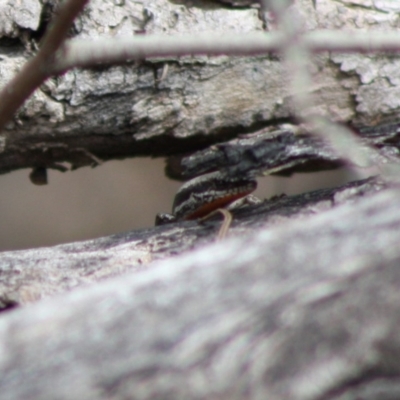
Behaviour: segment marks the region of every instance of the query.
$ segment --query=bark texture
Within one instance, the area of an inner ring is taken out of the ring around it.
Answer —
[[[5,312],[0,320],[0,385],[3,399],[77,399],[289,399],[393,399],[398,394],[399,354],[399,286],[400,194],[399,189],[386,189],[379,183],[371,181],[327,195],[324,200],[301,207],[297,217],[275,213],[269,220],[256,222],[249,216],[240,221],[233,231],[236,237],[198,250],[186,255],[156,263],[147,268],[17,310]],[[13,254],[17,258],[27,254],[25,263],[27,270],[40,263],[32,252]],[[68,248],[42,250],[43,259],[65,252]],[[187,222],[188,231],[215,229],[215,222],[202,228]],[[77,254],[83,248],[94,250],[94,243],[76,245]],[[168,239],[163,226],[164,239],[157,243],[162,246]],[[255,233],[244,234],[255,225],[259,227]],[[169,235],[177,231],[178,227],[169,227]],[[98,247],[105,247],[105,239],[98,241]],[[89,257],[85,268],[91,272]],[[110,238],[108,243],[118,242],[117,238]],[[125,265],[131,265],[132,261],[126,258]],[[75,258],[70,246],[70,259]],[[112,266],[111,257],[105,263]]]
[[[136,231],[88,241],[37,249],[5,252],[0,253],[0,308],[7,308],[32,302],[88,284],[131,271],[139,271],[149,268],[153,261],[174,256],[211,243],[215,241],[221,224],[221,216],[216,215],[208,220],[176,223],[144,230]],[[343,203],[351,202],[356,198],[382,190],[386,185],[378,180],[372,179],[348,184],[341,188],[320,190],[302,195],[272,199],[234,211],[234,221],[229,231],[229,236],[247,235],[258,229],[272,228],[285,222],[303,218],[335,207]]]
[[[60,163],[66,162],[73,167],[96,164],[101,160],[142,155],[162,156],[189,151],[246,132],[250,132],[290,116],[292,109],[287,77],[278,54],[250,58],[218,57],[187,57],[144,61],[127,65],[85,70],[75,70],[47,81],[23,107],[1,137],[0,172],[31,166],[61,168]],[[83,38],[116,37],[144,33],[180,34],[210,31],[217,35],[261,31],[264,23],[253,4],[237,8],[211,1],[180,2],[163,0],[138,2],[117,2],[109,0],[92,0],[76,22],[70,36]],[[341,121],[374,123],[384,117],[398,114],[398,56],[351,54],[318,54],[310,63],[317,111]],[[0,23],[1,85],[8,81],[27,58],[50,18],[55,3],[27,0],[15,8],[12,1],[3,2]],[[350,2],[300,0],[295,3],[308,29],[398,29],[396,4],[372,4],[362,0],[357,8]],[[268,24],[267,29],[274,30],[274,24]]]
[[[400,192],[398,185],[373,178],[337,188],[275,199],[237,210],[226,240],[213,244],[221,222],[218,216],[202,221],[183,222],[79,243],[0,254],[0,399],[192,399],[247,400],[388,399],[399,398],[400,260]],[[241,132],[254,132],[291,114],[291,98],[278,56],[252,58],[200,57],[146,61],[129,65],[70,72],[47,82],[26,104],[1,138],[0,172],[24,167],[61,168],[64,161],[76,167],[114,158],[140,155],[170,155],[204,148],[208,144],[224,141]],[[129,35],[136,31],[174,33],[213,30],[218,34],[264,29],[257,9],[246,1],[229,2],[231,6],[205,1],[182,2],[174,1],[125,2],[92,0],[70,34],[85,37]],[[319,110],[343,121],[374,121],[398,113],[397,57],[325,54],[313,59],[314,90]],[[240,153],[251,138],[238,139],[177,160],[175,174],[180,179],[191,168],[204,172],[202,160],[231,168],[274,171],[316,170],[341,164],[328,147],[294,131],[273,132],[257,144],[257,150],[276,157],[245,157]],[[2,3],[0,13],[0,75],[5,81],[26,59],[35,34],[40,35],[55,3],[26,0],[17,9],[10,0]],[[361,28],[397,29],[398,7],[392,2],[346,2],[301,0],[295,3],[306,18],[307,28]],[[362,142],[379,147],[379,162],[398,157],[398,121],[385,129],[359,129]]]

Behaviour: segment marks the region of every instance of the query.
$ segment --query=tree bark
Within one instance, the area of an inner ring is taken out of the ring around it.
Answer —
[[[22,108],[1,137],[0,172],[29,167],[62,168],[61,163],[68,163],[72,168],[87,165],[95,165],[103,160],[143,155],[162,156],[186,152],[235,136],[239,133],[254,131],[290,116],[293,110],[287,75],[284,70],[279,56],[271,54],[260,57],[235,58],[222,56],[210,58],[202,56],[148,60],[127,65],[68,71],[64,76],[49,79]],[[209,1],[171,2],[165,0],[139,3],[92,0],[75,24],[70,36],[79,38],[120,37],[136,33],[184,35],[195,32],[211,31],[217,35],[261,31],[264,23],[255,6],[236,8]],[[314,83],[311,90],[315,98],[315,111],[341,121],[375,123],[383,117],[398,115],[398,100],[397,57],[380,55],[322,53],[309,61]],[[31,0],[16,9],[11,1],[2,5],[1,33],[3,37],[0,46],[2,51],[0,84],[4,85],[28,57],[37,37],[46,25],[54,3]],[[328,1],[322,1],[302,0],[295,3],[309,30],[338,28],[342,29],[377,28],[398,30],[395,17],[395,9],[378,11],[367,4],[356,9]],[[272,31],[276,28],[271,23],[267,28]]]
[[[400,192],[397,184],[373,178],[339,188],[274,199],[233,212],[234,219],[226,240],[213,244],[222,221],[219,215],[203,221],[183,222],[79,243],[0,254],[0,387],[2,399],[283,399],[389,399],[398,397],[399,331]],[[198,150],[191,160],[222,161],[237,142],[233,141],[201,151],[206,145],[225,141],[240,133],[257,132],[271,123],[286,121],[291,112],[291,99],[279,57],[267,56],[243,59],[194,57],[146,61],[129,65],[70,72],[47,82],[26,104],[1,137],[0,172],[26,167],[61,168],[63,161],[77,167],[115,158],[142,155],[169,155]],[[256,7],[228,7],[205,1],[184,2],[116,2],[92,0],[70,34],[83,37],[130,34],[134,31],[177,33],[204,30],[245,32],[264,29]],[[312,60],[317,111],[333,114],[344,122],[375,122],[397,113],[396,57],[324,54]],[[38,3],[32,0],[13,10],[11,2],[4,2],[0,33],[2,79],[7,79],[27,57],[32,38],[24,30],[41,31],[55,2]],[[306,17],[307,29],[369,26],[396,29],[395,5],[388,11],[361,1],[359,8],[328,1],[303,0],[295,3]],[[275,132],[260,148],[267,153],[274,148],[275,163],[261,165],[260,170],[299,171],[306,165],[313,171],[342,163],[327,146],[300,135],[287,142]],[[359,129],[363,143],[379,147],[379,162],[398,157],[397,121],[387,129]],[[186,165],[188,158],[180,158],[175,175],[180,178],[192,167],[203,169],[202,163]],[[24,48],[18,41],[28,37]]]
[[[289,399],[349,398],[390,399],[398,390],[394,380],[399,372],[399,272],[400,192],[372,180],[337,192],[304,207],[294,216],[281,210],[261,221],[260,214],[244,217],[232,230],[233,238],[201,248],[188,254],[158,262],[134,272],[17,310],[5,312],[0,320],[0,384],[3,399],[49,398],[122,399]],[[90,280],[101,262],[119,270],[131,268],[135,261],[128,258],[138,246],[134,233],[132,239],[115,237],[94,242],[41,250],[19,252],[9,255],[31,270],[32,281],[41,280],[31,267],[44,264],[44,275],[53,280],[45,265],[46,258],[52,257],[55,271],[61,254],[70,258],[70,270],[86,269],[82,276]],[[141,243],[162,253],[166,241],[175,242],[180,229],[186,228],[186,238],[198,231],[215,231],[215,221],[202,227],[193,222],[180,227],[161,227],[156,240]],[[94,253],[81,263],[82,250]],[[10,266],[4,253],[1,264]],[[295,208],[296,200],[289,198],[288,202]],[[59,264],[68,269],[67,262]]]
[[[222,223],[220,214],[203,221],[188,221],[91,240],[46,248],[4,252],[0,254],[0,307],[6,309],[18,305],[22,305],[82,286],[132,271],[141,271],[150,267],[154,261],[171,257],[214,242]],[[274,228],[286,222],[304,218],[314,214],[334,208],[339,204],[351,202],[356,198],[382,190],[386,185],[378,180],[372,179],[363,181],[357,181],[336,189],[324,189],[302,195],[287,197],[279,197],[232,211],[234,219],[227,236],[236,236],[247,235],[259,229]]]

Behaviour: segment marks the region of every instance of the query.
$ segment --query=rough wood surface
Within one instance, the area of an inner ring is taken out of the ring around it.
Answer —
[[[307,172],[328,169],[334,169],[339,166],[351,164],[351,161],[340,158],[333,147],[308,132],[300,125],[284,124],[280,126],[269,127],[247,135],[241,135],[237,138],[182,156],[173,156],[168,159],[166,171],[171,178],[186,180],[202,174],[217,170],[229,176],[258,176],[276,174],[289,176],[294,172]],[[387,162],[398,163],[399,145],[398,140],[400,121],[397,119],[371,127],[354,128],[358,142],[354,140],[354,145],[368,153],[369,165],[377,167],[389,163]]]
[[[228,239],[213,244],[221,222],[219,216],[205,221],[183,222],[80,243],[0,254],[0,360],[0,399],[260,399],[283,400],[352,399],[391,399],[399,397],[399,331],[400,191],[396,185],[372,179],[298,196],[278,198],[236,211]],[[47,82],[23,108],[1,137],[0,172],[28,166],[61,168],[64,160],[77,167],[106,159],[138,155],[168,155],[202,148],[207,144],[231,138],[240,132],[252,132],[290,115],[291,102],[279,57],[268,56],[249,59],[199,57],[150,61],[124,66],[71,72]],[[127,35],[137,31],[173,33],[206,30],[243,32],[263,29],[256,7],[233,8],[209,1],[118,2],[95,0],[76,23],[72,35],[87,37]],[[398,113],[397,57],[326,54],[315,57],[313,93],[317,96],[318,110],[346,121],[380,122],[382,116]],[[26,60],[35,34],[43,28],[55,2],[26,0],[17,9],[10,0],[0,5],[0,55],[1,85]],[[308,28],[361,28],[398,29],[396,3],[355,1],[303,0],[296,2],[306,17]],[[397,157],[397,127],[377,136],[374,131],[362,130],[365,140],[376,143],[384,157]],[[280,162],[304,145],[295,135],[293,147],[283,147]],[[321,158],[332,155],[306,142]],[[169,68],[163,80],[159,79],[166,64]]]
[[[173,256],[214,242],[221,224],[221,216],[216,216],[208,220],[176,223],[150,229],[141,230],[88,241],[37,249],[5,252],[0,253],[0,307],[5,308],[28,303],[82,286],[131,271],[139,271],[151,267],[153,261]],[[229,236],[239,236],[249,234],[255,230],[272,228],[290,220],[291,221],[334,208],[343,203],[352,202],[355,198],[382,190],[386,185],[376,180],[357,181],[340,188],[324,189],[302,195],[272,199],[234,211],[235,219],[229,231]]]
[[[86,70],[73,70],[44,84],[24,106],[1,136],[0,172],[31,166],[60,167],[60,163],[66,162],[73,166],[94,165],[101,160],[139,155],[168,155],[195,149],[234,136],[238,133],[252,131],[291,115],[291,98],[288,92],[288,79],[277,54],[261,57],[245,58],[223,57],[187,57],[146,61],[128,65]],[[234,8],[212,1],[200,1],[183,2],[162,0],[138,2],[117,2],[109,0],[92,0],[75,25],[70,35],[83,38],[116,37],[138,33],[155,34],[180,34],[208,31],[223,34],[260,31],[264,28],[258,12],[253,6]],[[331,53],[316,55],[311,66],[314,85],[311,89],[318,105],[316,111],[342,121],[375,122],[384,115],[398,115],[399,81],[397,77],[398,56]],[[54,3],[28,0],[13,8],[13,1],[3,2],[0,24],[1,85],[7,82],[29,56],[35,40],[48,22]],[[299,0],[295,2],[306,22],[307,29],[322,29],[329,28],[398,30],[396,19],[397,5],[372,5],[367,0],[359,7],[353,7],[351,2]],[[269,30],[276,29],[270,23]]]
[[[387,189],[368,183],[379,192],[360,197],[361,192],[354,188],[324,202],[326,211],[321,213],[321,203],[308,207],[308,215],[297,219],[289,218],[274,227],[267,223],[252,234],[244,234],[242,225],[233,229],[243,230],[235,238],[207,246],[189,254],[159,262],[145,270],[125,275],[17,310],[3,313],[0,322],[0,383],[2,399],[156,399],[322,399],[391,399],[398,391],[399,355],[400,249],[400,192],[396,189]],[[343,204],[331,207],[339,198],[347,199]],[[30,252],[29,262],[40,264]]]

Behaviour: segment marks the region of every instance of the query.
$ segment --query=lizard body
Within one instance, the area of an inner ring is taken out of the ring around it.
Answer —
[[[161,225],[170,222],[185,220],[191,220],[204,217],[216,210],[224,207],[239,199],[244,197],[253,192],[257,188],[257,183],[252,177],[234,177],[226,175],[218,171],[205,174],[190,180],[182,185],[175,197],[173,205],[172,215],[168,214],[158,214],[156,218],[156,225]]]

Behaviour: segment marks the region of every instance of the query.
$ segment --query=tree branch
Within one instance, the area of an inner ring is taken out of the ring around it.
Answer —
[[[350,201],[329,211],[275,227],[262,228],[251,236],[245,235],[204,248],[185,256],[164,261],[147,269],[29,307],[4,314],[0,321],[0,343],[4,343],[0,358],[0,383],[3,399],[49,398],[78,399],[180,399],[238,399],[311,400],[359,393],[373,386],[378,378],[397,376],[400,370],[399,315],[400,247],[400,191],[387,190],[379,193]]]
[[[58,13],[43,40],[41,47],[35,56],[22,67],[21,71],[0,91],[0,133],[5,125],[12,117],[17,110],[23,103],[51,74],[53,59],[55,53],[65,39],[69,29],[77,14],[81,11],[88,0],[68,0],[61,3]]]
[[[18,251],[4,252],[0,254],[0,308],[8,308],[12,306],[25,304],[95,282],[131,271],[140,271],[153,261],[173,256],[215,241],[222,223],[221,216],[217,215],[204,221],[181,222],[88,241],[68,244],[54,247]],[[263,227],[272,229],[286,221],[302,220],[310,215],[336,207],[341,204],[354,201],[354,199],[383,190],[387,186],[382,182],[371,180],[352,182],[340,188],[320,190],[295,196],[266,200],[262,203],[233,211],[234,221],[229,229],[228,236],[243,236]]]
[[[233,34],[217,36],[213,33],[208,33],[175,37],[175,36],[140,35],[129,38],[105,38],[93,40],[81,39],[74,39],[67,42],[65,47],[59,51],[53,70],[54,75],[75,67],[92,67],[98,64],[115,64],[138,60],[157,58],[205,55],[212,56],[226,55],[233,56],[249,56],[264,55],[270,52],[281,52],[286,46],[285,36],[280,32],[265,33],[257,32],[248,34]],[[378,52],[385,51],[396,52],[400,51],[400,34],[393,32],[376,32],[372,33],[355,31],[351,32],[333,31],[315,31],[302,35],[298,39],[307,50],[314,53],[327,51],[344,52]]]

